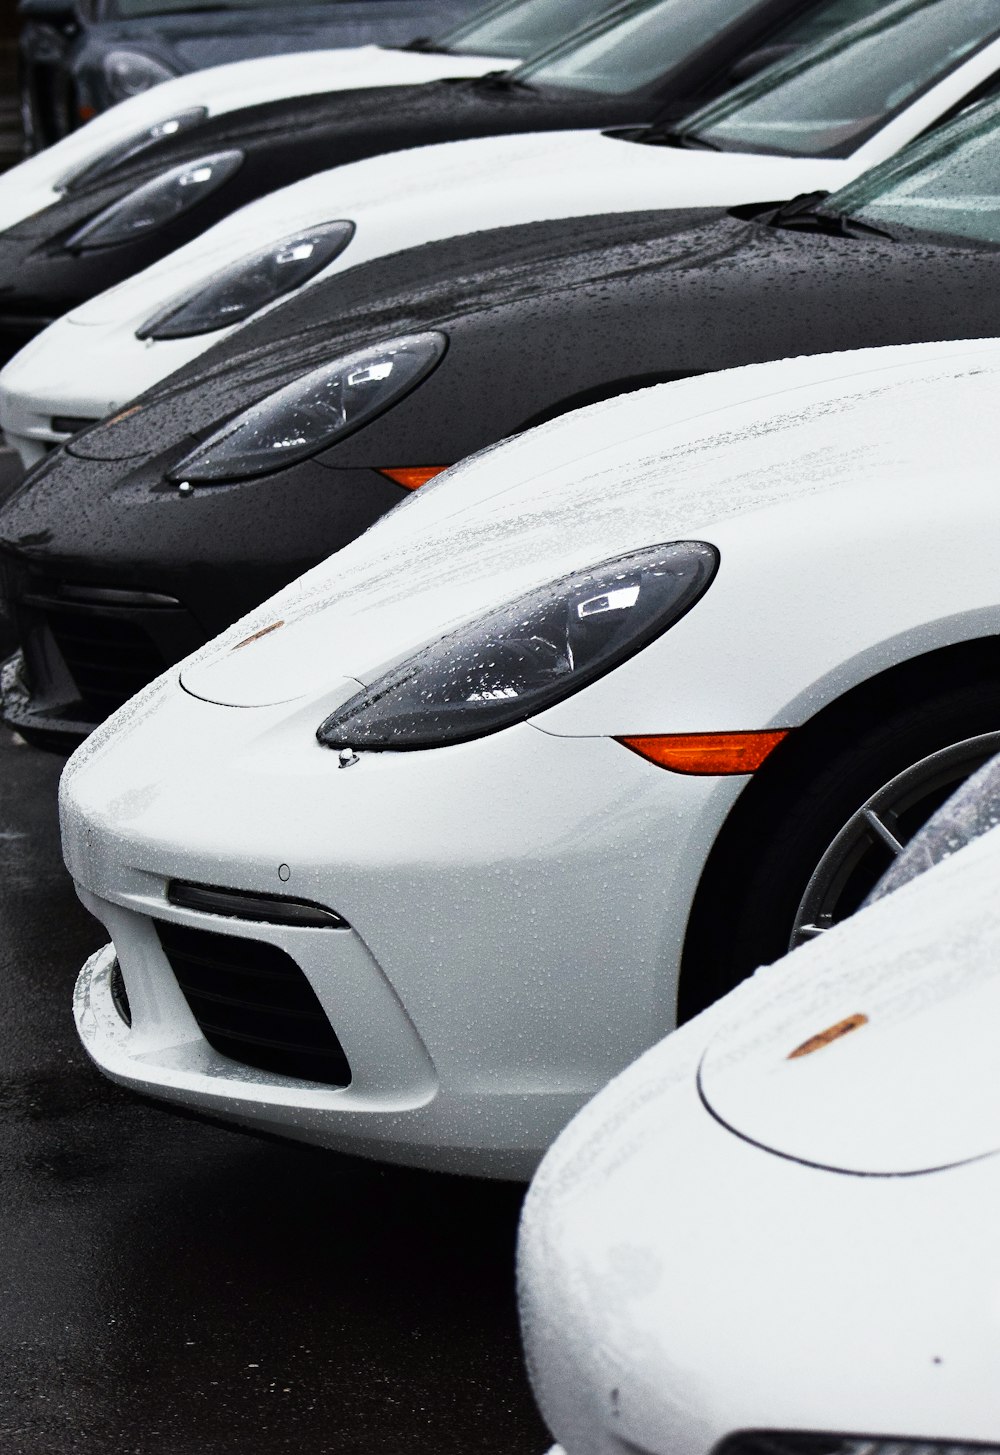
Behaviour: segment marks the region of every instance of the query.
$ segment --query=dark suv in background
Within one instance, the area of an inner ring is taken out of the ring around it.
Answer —
[[[11,165],[22,155],[21,128],[16,83],[17,23],[13,5],[0,10],[0,171]]]
[[[17,10],[21,21],[19,60],[22,123],[28,150],[40,150],[114,103],[176,75],[232,61],[294,51],[368,44],[402,45],[453,26],[483,6],[482,0],[263,0],[114,0],[21,0]]]

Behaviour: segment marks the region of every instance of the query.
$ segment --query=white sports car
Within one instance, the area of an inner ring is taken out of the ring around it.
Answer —
[[[510,0],[509,4],[483,18],[482,23],[463,25],[434,49],[420,50],[372,45],[274,55],[207,68],[166,81],[116,105],[46,149],[0,175],[0,232],[59,200],[66,179],[118,161],[198,120],[285,98],[373,87],[419,84],[440,79],[480,75],[495,69],[507,69],[526,54],[551,43],[554,27],[557,38],[604,7],[604,0]],[[539,41],[523,50],[510,46],[526,32]]]
[[[523,1177],[578,1106],[641,1051],[760,965],[851,913],[928,813],[1000,744],[1000,593],[997,582],[1000,343],[922,345],[784,361],[657,387],[570,414],[460,464],[130,702],[72,757],[61,785],[64,854],[81,894],[115,942],[84,968],[75,1002],[80,1035],[110,1077],[183,1105],[330,1146],[454,1170]]]
[[[0,374],[0,428],[28,466],[75,428],[109,413],[206,350],[240,322],[287,297],[298,276],[310,284],[373,258],[464,232],[565,217],[677,207],[727,206],[785,198],[816,189],[835,190],[894,153],[1000,75],[1000,16],[991,0],[895,0],[827,0],[795,24],[798,38],[825,32],[835,19],[868,14],[869,18],[822,41],[686,120],[676,146],[658,138],[584,131],[503,136],[396,152],[322,173],[260,199],[140,274],[83,304],[31,341]],[[643,45],[631,54],[612,30],[579,52],[589,85],[601,71],[600,45],[612,50],[616,68],[649,66]],[[308,258],[320,254],[321,232],[337,218],[353,224],[352,240],[329,262],[310,269]],[[565,86],[568,60],[551,62]],[[546,81],[544,64],[534,79]]]
[[[555,1144],[529,1192],[520,1239],[520,1293],[527,1359],[542,1412],[569,1455],[979,1455],[1000,1448],[1000,1323],[997,1316],[996,1211],[1000,1194],[998,1077],[994,1043],[1000,996],[997,964],[1000,833],[990,832],[830,933],[759,974],[648,1053],[596,1098]],[[939,858],[998,822],[1000,763],[994,762],[944,810],[920,857]]]

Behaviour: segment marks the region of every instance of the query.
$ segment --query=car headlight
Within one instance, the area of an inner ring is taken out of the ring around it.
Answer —
[[[109,103],[116,103],[138,94],[175,77],[176,73],[166,65],[143,52],[126,49],[114,49],[103,58],[101,69]]]
[[[151,180],[104,209],[70,236],[65,245],[69,250],[81,251],[106,247],[130,241],[170,222],[214,192],[238,170],[245,158],[241,150],[231,150],[213,154],[174,167]]]
[[[729,1437],[716,1447],[715,1455],[1000,1455],[1000,1445],[956,1440],[921,1439],[869,1436],[857,1436],[785,1431],[749,1431]]]
[[[436,331],[403,337],[349,354],[305,374],[233,418],[170,470],[168,478],[178,482],[231,480],[270,474],[317,452],[337,438],[372,419],[416,386],[439,362],[448,346],[445,336]]]
[[[98,158],[81,169],[71,173],[58,184],[58,190],[73,192],[87,186],[112,172],[118,167],[161,141],[168,139],[204,121],[208,115],[207,107],[193,107],[156,123],[145,130],[129,137],[102,153]]]
[[[205,286],[162,309],[136,331],[136,338],[161,340],[187,337],[207,333],[242,321],[269,303],[299,287],[332,262],[350,242],[355,230],[353,222],[337,221],[289,236],[220,271]]]
[[[719,558],[714,546],[701,542],[681,542],[650,547],[605,562],[536,589],[449,634],[378,677],[326,719],[317,732],[321,745],[341,749],[398,750],[430,748],[480,737],[525,720],[583,688],[647,646],[689,610],[713,580]]]

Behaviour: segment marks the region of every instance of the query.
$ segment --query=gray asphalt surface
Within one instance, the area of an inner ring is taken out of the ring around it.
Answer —
[[[548,1445],[521,1366],[511,1274],[521,1189],[391,1169],[183,1119],[110,1086],[90,1065],[77,1043],[69,1005],[76,969],[105,936],[76,900],[59,856],[56,811],[59,760],[21,745],[0,728],[0,981],[5,1001],[0,1034],[0,1453],[18,1455],[437,1455],[535,1455]]]

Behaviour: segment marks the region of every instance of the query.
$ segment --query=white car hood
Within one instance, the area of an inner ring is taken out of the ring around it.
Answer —
[[[253,202],[154,266],[85,303],[68,316],[76,323],[94,325],[145,319],[152,310],[183,290],[205,283],[221,267],[298,228],[338,219],[354,220],[358,232],[334,270],[407,247],[470,231],[562,217],[652,209],[729,206],[747,202],[779,200],[816,188],[835,189],[855,175],[850,161],[700,152],[632,143],[589,130],[558,133],[524,134],[460,141],[385,154],[320,173]],[[10,388],[23,387],[20,375],[10,375]],[[207,335],[200,347],[206,347],[220,335]]]
[[[1000,1014],[1000,978],[996,966],[995,868],[999,843],[986,846],[989,880],[965,867],[958,875],[960,900],[945,899],[939,884],[925,882],[909,901],[907,914],[895,904],[890,938],[870,927],[847,954],[841,944],[835,974],[827,976],[804,960],[797,977],[785,978],[770,999],[763,977],[752,1018],[744,1012],[714,1036],[702,1060],[698,1082],[706,1107],[735,1134],[783,1156],[836,1171],[870,1175],[903,1175],[935,1170],[982,1157],[1000,1148],[1000,1083],[996,1062],[996,1028]]]
[[[702,1455],[739,1429],[867,1431],[936,1440],[992,1440],[997,1430],[995,1213],[1000,1165],[992,1153],[1000,1143],[994,1047],[985,1042],[984,1014],[995,1025],[996,946],[1000,935],[1000,832],[993,831],[886,898],[766,968],[648,1051],[599,1093],[561,1133],[540,1166],[526,1200],[519,1241],[519,1288],[528,1367],[543,1413],[567,1449],[588,1454],[640,1449]],[[772,1093],[808,1100],[812,1122],[797,1143],[810,1166],[769,1154],[719,1125],[697,1094],[699,1065],[718,1056],[729,1037],[762,1065],[772,1048],[790,1077],[825,1079],[830,1098],[822,1105],[810,1087],[772,1080]],[[784,1061],[796,1035],[822,1029],[863,1004],[872,1012],[868,1025],[808,1057]],[[845,1161],[870,1168],[966,1165],[927,1176],[858,1176],[812,1170],[834,1147],[830,1125],[844,1132]],[[784,1015],[793,1041],[771,1040]]]
[[[508,70],[513,62],[499,57],[434,55],[369,45],[360,47],[309,51],[242,61],[197,71],[164,83],[115,106],[44,151],[9,170],[0,179],[0,232],[57,201],[63,179],[97,160],[111,147],[186,109],[204,105],[212,116],[285,98],[372,87],[418,84],[450,77],[477,76],[493,70]]]
[[[238,706],[274,704],[321,691],[339,676],[368,682],[384,667],[445,632],[535,587],[640,547],[687,538],[708,540],[729,521],[835,488],[911,490],[918,479],[983,478],[1000,446],[1000,425],[992,405],[1000,369],[1000,342],[908,346],[783,361],[662,385],[584,409],[473,456],[418,492],[358,539],[255,611],[188,661],[181,676],[186,690],[207,700]],[[282,627],[234,651],[246,638],[279,621]],[[940,430],[945,410],[954,428]]]

